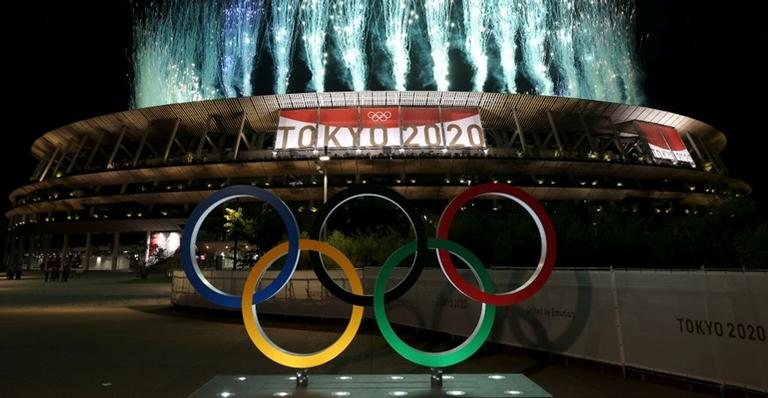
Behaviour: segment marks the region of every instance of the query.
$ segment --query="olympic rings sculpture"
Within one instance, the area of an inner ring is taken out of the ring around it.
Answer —
[[[391,112],[387,111],[379,111],[373,112],[375,111],[372,111],[368,112],[367,117],[371,120],[375,122],[381,122],[389,120],[392,116]]]
[[[340,355],[352,341],[362,321],[364,306],[372,306],[376,322],[384,338],[397,353],[411,362],[428,367],[447,367],[465,360],[478,350],[490,334],[495,316],[495,307],[515,304],[532,296],[542,287],[551,274],[556,257],[556,235],[549,216],[537,200],[518,188],[506,184],[487,183],[470,188],[453,199],[444,210],[438,223],[436,238],[427,238],[424,226],[407,200],[398,193],[385,187],[369,186],[355,186],[335,194],[318,212],[308,239],[300,239],[298,223],[288,207],[279,197],[264,189],[250,186],[234,186],[225,188],[210,195],[193,210],[182,232],[181,263],[187,277],[200,296],[219,306],[241,310],[246,330],[253,343],[265,356],[282,365],[302,369],[321,365]],[[470,251],[457,243],[447,240],[451,225],[459,209],[473,199],[489,195],[501,196],[514,201],[524,208],[534,220],[540,237],[541,251],[536,270],[521,287],[507,292],[495,293],[492,281],[482,262]],[[200,227],[209,213],[224,201],[243,197],[260,199],[275,209],[286,228],[287,241],[269,250],[253,266],[246,279],[241,297],[219,290],[206,280],[196,261],[195,244]],[[413,348],[397,336],[386,315],[385,304],[403,295],[416,283],[423,269],[423,262],[431,248],[436,250],[441,269],[453,286],[468,298],[481,303],[480,318],[470,336],[459,346],[443,352],[426,352]],[[311,354],[293,353],[278,346],[269,338],[259,323],[255,305],[270,299],[288,284],[297,266],[301,250],[308,250],[315,274],[326,289],[340,299],[352,305],[349,323],[338,339],[325,349]],[[416,239],[395,250],[383,264],[376,279],[372,295],[364,295],[361,281],[351,261],[337,249],[320,240],[329,216],[343,204],[360,197],[374,197],[391,202],[404,213],[415,233]],[[320,255],[326,255],[340,267],[349,282],[351,292],[338,285],[329,275]],[[388,282],[394,268],[412,254],[416,254],[407,275],[395,286],[387,290]],[[255,291],[265,270],[284,256],[283,267],[273,281],[261,290]],[[462,277],[451,259],[451,253],[467,265],[481,287],[477,288]]]

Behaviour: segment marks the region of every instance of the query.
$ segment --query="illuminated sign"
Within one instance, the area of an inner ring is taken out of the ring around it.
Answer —
[[[177,232],[154,232],[149,235],[147,245],[147,250],[145,256],[145,263],[151,265],[174,254],[180,248],[181,235]]]
[[[652,152],[654,157],[669,160],[688,163],[694,166],[696,165],[687,149],[679,133],[675,128],[668,126],[645,122],[635,121],[634,123],[637,131],[645,138]]]
[[[349,107],[347,108],[323,108],[280,110],[275,146],[275,150],[293,149],[380,148],[384,147],[417,148],[485,148],[485,136],[477,108],[400,107]]]

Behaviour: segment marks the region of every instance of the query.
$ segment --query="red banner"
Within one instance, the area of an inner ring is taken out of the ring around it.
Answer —
[[[646,140],[653,154],[653,156],[657,158],[689,163],[695,165],[693,160],[677,130],[673,127],[647,122],[635,121],[634,125],[638,133],[642,135]]]

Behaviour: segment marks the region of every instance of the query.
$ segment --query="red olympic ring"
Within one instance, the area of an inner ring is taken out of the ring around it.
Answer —
[[[505,293],[491,294],[478,289],[464,279],[458,272],[451,259],[449,252],[445,250],[438,250],[438,260],[441,267],[448,280],[464,295],[478,302],[500,306],[513,305],[529,298],[542,288],[552,272],[556,257],[557,242],[554,227],[547,213],[539,202],[532,196],[520,189],[509,185],[492,183],[487,183],[470,188],[453,199],[445,209],[438,223],[437,232],[437,238],[447,240],[449,231],[454,218],[458,210],[469,201],[480,196],[497,195],[513,200],[525,208],[533,218],[538,228],[541,239],[541,254],[536,270],[527,282],[516,289]]]

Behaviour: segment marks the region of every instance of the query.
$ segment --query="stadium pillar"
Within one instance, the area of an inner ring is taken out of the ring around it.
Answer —
[[[510,145],[515,141],[515,137],[519,138],[521,147],[521,151],[524,155],[527,150],[527,144],[525,140],[525,136],[518,117],[517,112],[515,108],[512,109],[512,114],[515,124],[516,129],[512,139],[510,141]]]
[[[31,269],[33,259],[34,247],[34,235],[28,235],[28,254],[26,264],[26,269],[29,270]]]
[[[38,178],[42,172],[43,169],[48,162],[50,158],[50,154],[46,153],[40,160],[35,170],[29,180],[33,180],[38,179]]]
[[[691,137],[690,133],[685,132],[683,135],[688,142],[694,150],[698,158],[701,163],[700,168],[706,161],[706,160],[699,149],[697,144],[695,143]]]
[[[12,241],[12,237],[9,233],[5,238],[4,244],[3,259],[3,265],[8,266],[6,265],[10,265],[11,260],[12,245],[11,247]]]
[[[557,126],[551,112],[547,110],[546,114],[551,128],[550,134],[554,137],[558,151],[562,152],[564,148],[561,140]]]
[[[51,173],[54,177],[60,176],[59,171],[61,167],[64,162],[67,155],[68,147],[64,147],[66,148],[62,151],[62,154],[56,163],[56,165]]]
[[[627,153],[622,145],[620,140],[621,136],[619,131],[612,119],[609,117],[604,118],[610,126],[613,133],[613,140],[614,144],[620,152],[622,161],[627,159]]]
[[[19,235],[17,236],[18,242],[16,249],[16,262],[18,265],[22,265],[24,261],[24,235]]]
[[[117,269],[117,263],[119,251],[120,245],[119,247],[120,241],[120,234],[119,232],[115,232],[114,234],[111,257],[112,261],[111,267],[112,271],[118,270]]]
[[[149,231],[146,231],[145,252],[144,260],[143,265],[147,264],[149,260],[149,254],[151,239],[151,231],[147,230]]]
[[[323,174],[323,201],[324,205],[327,201],[328,195],[328,181],[327,170],[325,170]]]
[[[84,167],[85,170],[90,170],[93,161],[98,153],[100,149],[101,144],[106,133],[102,131],[93,148]]]
[[[66,175],[70,174],[73,168],[76,163],[77,159],[82,151],[83,148],[87,139],[87,135],[83,135],[78,145],[77,149],[72,158],[66,170]]]
[[[175,139],[177,134],[181,119],[177,118],[175,121],[171,134],[167,143],[164,149],[163,156],[163,163],[167,163],[170,152]]]
[[[120,149],[123,140],[125,135],[126,129],[127,128],[123,127],[119,136],[114,146],[112,151],[106,164],[106,169],[112,169],[114,166],[114,161],[116,156]]]
[[[142,152],[146,143],[148,137],[149,131],[150,130],[146,130],[143,134],[139,145],[136,151],[132,160],[132,167],[136,167],[140,158]]]
[[[62,253],[61,251],[62,258],[66,258],[69,254],[70,249],[68,237],[68,234],[64,233],[63,236]]]
[[[208,130],[206,126],[206,130],[203,131],[203,134],[200,139],[197,146],[195,154],[197,158],[202,158],[202,155],[204,147],[206,140],[208,140]],[[209,119],[210,121],[210,117],[209,115]],[[207,127],[208,123],[206,123]]]
[[[48,162],[46,166],[42,172],[38,180],[39,181],[43,181],[45,178],[48,172],[56,159],[56,158],[60,151],[60,147],[57,147]]]
[[[85,265],[84,269],[87,271],[89,269],[90,263],[90,258],[92,254],[92,233],[88,232],[86,235],[85,252],[85,257],[83,261]]]
[[[238,131],[233,152],[233,160],[236,160],[239,153],[241,142],[245,142],[246,146],[248,146],[247,140],[243,133],[244,126],[246,119],[245,111],[244,113],[243,111]]]
[[[47,255],[50,253],[48,253],[51,249],[51,235],[47,234],[40,236],[41,242],[42,251]]]
[[[593,133],[588,124],[584,115],[585,114],[580,114],[579,117],[580,123],[582,127],[584,136],[586,139],[591,151],[598,151],[599,148],[597,146],[594,138]]]

